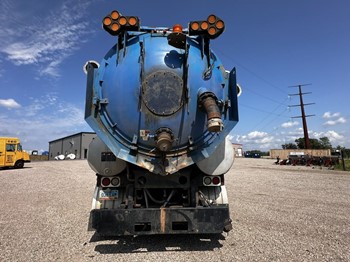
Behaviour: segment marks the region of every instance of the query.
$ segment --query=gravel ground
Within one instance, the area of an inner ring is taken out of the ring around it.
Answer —
[[[274,166],[273,160],[259,159],[236,159],[234,166],[225,178],[229,196],[231,214],[234,229],[229,234],[213,235],[140,236],[103,239],[86,230],[95,180],[94,173],[84,160],[49,162],[51,161],[29,163],[23,170],[0,170],[0,261],[110,261],[114,260],[127,261],[350,261],[350,172],[345,173],[306,167]]]

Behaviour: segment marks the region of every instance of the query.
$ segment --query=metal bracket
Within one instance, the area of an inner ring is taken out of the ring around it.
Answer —
[[[134,134],[133,139],[131,143],[131,147],[130,148],[131,150],[136,151],[138,148],[137,144],[138,138],[138,136]]]
[[[100,99],[99,103],[102,104],[108,104],[109,102],[107,98],[103,98],[105,99]]]
[[[101,105],[105,105],[109,103],[109,102],[107,98],[101,99],[99,99],[99,98],[95,96],[94,98],[93,96],[92,102],[94,106],[95,104],[95,109],[97,110],[101,110]]]
[[[194,150],[194,146],[193,148],[194,142],[192,136],[190,136],[189,135],[188,140],[189,147],[188,147],[190,151]]]

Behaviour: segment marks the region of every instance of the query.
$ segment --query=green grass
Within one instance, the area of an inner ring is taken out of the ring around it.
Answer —
[[[346,171],[350,171],[350,159],[346,159],[344,160],[345,162],[345,169]],[[342,161],[341,159],[339,162],[340,163],[335,166],[335,170],[343,170],[343,166]]]

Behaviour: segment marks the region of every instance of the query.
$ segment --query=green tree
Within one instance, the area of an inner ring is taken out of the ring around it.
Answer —
[[[282,145],[282,149],[297,149],[298,148],[296,144],[292,143],[287,143]]]
[[[332,147],[330,143],[328,138],[326,137],[322,137],[320,140],[311,138],[309,139],[310,143],[311,150],[312,149],[331,149]],[[305,143],[305,139],[303,138],[299,138],[295,140],[295,141],[297,145],[298,149],[304,149],[306,148]]]
[[[318,139],[309,139],[310,141],[311,149],[323,149],[322,145]]]
[[[305,139],[303,138],[299,138],[295,140],[295,142],[297,146],[298,149],[304,149],[305,147]]]
[[[318,140],[320,140],[320,144],[321,144],[323,149],[332,149],[332,146],[330,142],[328,137],[322,137]]]
[[[339,150],[345,150],[346,148],[342,146],[339,145],[334,149]]]

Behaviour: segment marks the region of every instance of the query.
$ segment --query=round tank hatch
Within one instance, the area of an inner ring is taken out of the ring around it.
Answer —
[[[181,77],[174,73],[169,71],[157,71],[148,75],[145,79],[142,84],[142,90],[143,100],[147,108],[153,113],[157,115],[166,116],[171,115],[178,111],[182,107],[183,103],[183,81]]]

